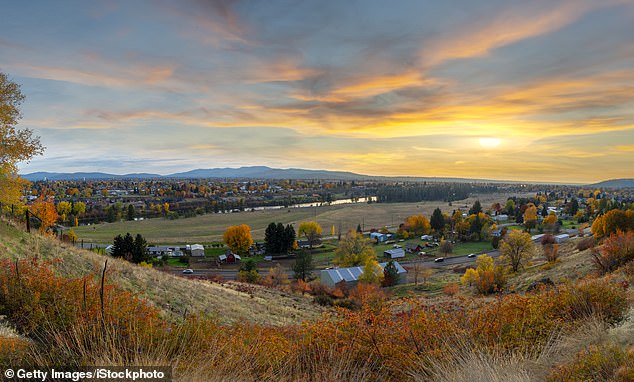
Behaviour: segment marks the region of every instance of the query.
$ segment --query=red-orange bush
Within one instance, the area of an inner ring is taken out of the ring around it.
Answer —
[[[598,271],[602,274],[611,272],[631,261],[634,260],[634,232],[630,231],[624,232],[618,231],[615,233],[610,235],[609,238],[604,241],[603,247],[599,250],[594,250],[592,253],[592,259]]]

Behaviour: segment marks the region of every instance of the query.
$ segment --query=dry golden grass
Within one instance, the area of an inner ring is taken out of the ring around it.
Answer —
[[[168,316],[176,318],[189,314],[199,314],[210,315],[225,323],[247,320],[251,322],[274,325],[292,324],[319,317],[323,309],[312,302],[312,298],[263,287],[230,282],[221,284],[200,280],[188,279],[132,264],[126,261],[75,248],[51,238],[38,235],[29,235],[12,226],[1,222],[0,227],[1,258],[19,258],[38,257],[44,259],[63,259],[56,267],[56,271],[65,276],[74,277],[81,277],[94,272],[99,273],[103,268],[105,261],[108,260],[108,270],[106,282],[118,285],[125,290],[142,294],[151,304],[159,308]]]
[[[259,240],[264,239],[264,231],[270,222],[281,222],[285,224],[297,224],[303,221],[314,220],[321,224],[325,232],[330,232],[330,227],[335,226],[337,230],[340,223],[342,232],[356,229],[358,224],[363,224],[366,229],[397,225],[410,215],[421,214],[429,217],[437,206],[443,211],[450,214],[454,209],[460,208],[466,212],[476,200],[480,200],[484,209],[496,202],[504,203],[509,195],[501,193],[489,194],[475,195],[465,200],[453,202],[451,206],[446,202],[438,201],[427,201],[415,203],[385,203],[336,205],[311,208],[297,208],[225,214],[210,214],[189,218],[174,220],[159,218],[140,221],[125,221],[76,227],[75,231],[79,237],[87,242],[110,243],[117,234],[140,233],[151,243],[184,243],[221,241],[224,230],[230,225],[247,224],[251,227],[253,237]]]

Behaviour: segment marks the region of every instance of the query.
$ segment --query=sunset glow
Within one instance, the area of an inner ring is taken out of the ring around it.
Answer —
[[[163,174],[200,168],[260,165],[349,171],[374,175],[438,176],[519,180],[586,182],[634,176],[634,47],[634,3],[620,0],[491,1],[447,3],[434,1],[399,2],[397,6],[384,1],[212,2],[191,0],[180,2],[10,2],[4,5],[0,32],[0,70],[20,84],[26,97],[20,127],[32,128],[47,148],[44,155],[21,167],[21,172],[54,171],[154,172]]]

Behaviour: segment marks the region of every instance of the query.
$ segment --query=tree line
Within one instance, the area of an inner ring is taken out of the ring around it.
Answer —
[[[377,201],[381,203],[412,202],[416,202],[428,200],[442,200],[448,202],[465,199],[472,193],[485,193],[497,191],[497,186],[454,183],[441,183],[437,184],[425,184],[389,186],[385,186],[377,188]]]

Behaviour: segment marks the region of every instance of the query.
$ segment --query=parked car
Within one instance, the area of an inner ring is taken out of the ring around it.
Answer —
[[[422,251],[417,254],[420,256],[426,256],[427,253],[423,251]]]
[[[186,269],[181,272],[184,274],[192,274],[195,272],[191,269]]]
[[[474,253],[469,254],[467,257],[470,258],[475,258],[477,255]]]
[[[393,245],[393,248],[398,249],[402,248],[402,246],[398,245]]]
[[[440,257],[438,258],[437,258],[433,261],[436,262],[443,262],[445,260],[444,257]]]

